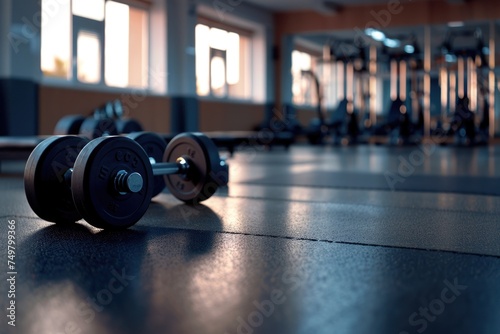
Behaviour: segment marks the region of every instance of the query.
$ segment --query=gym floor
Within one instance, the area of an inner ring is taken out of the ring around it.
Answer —
[[[2,270],[7,278],[7,237],[10,220],[16,231],[15,283],[16,327],[7,326],[4,314],[1,333],[246,333],[500,333],[500,221],[498,217],[500,210],[500,147],[459,148],[434,146],[400,148],[377,146],[340,147],[313,147],[297,145],[287,151],[276,149],[270,152],[248,147],[230,159],[230,184],[202,205],[187,207],[166,192],[155,198],[145,217],[130,229],[117,232],[96,229],[82,221],[72,226],[58,226],[36,218],[25,198],[22,176],[22,164],[3,164],[0,188],[2,221],[0,225]],[[0,306],[6,314],[9,285],[3,280]]]

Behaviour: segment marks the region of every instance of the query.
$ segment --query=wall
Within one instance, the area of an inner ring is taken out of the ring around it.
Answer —
[[[39,134],[44,135],[51,135],[57,122],[61,117],[72,114],[80,114],[87,115],[97,107],[109,101],[116,99],[121,99],[124,106],[127,111],[127,115],[140,121],[145,130],[166,133],[170,132],[170,101],[168,97],[150,96],[145,96],[104,92],[44,86],[40,86],[39,91],[39,111],[41,116],[39,122]]]
[[[264,118],[265,106],[261,105],[231,102],[213,101],[202,100],[199,102],[200,118],[200,131],[251,131],[254,127],[261,123]]]
[[[134,100],[134,96],[112,93],[45,86],[41,86],[39,92],[40,114],[45,115],[40,120],[39,133],[43,135],[50,135],[59,119],[64,116],[72,114],[89,114],[94,108],[114,99],[121,99],[125,107],[129,106],[129,116],[140,121],[145,130],[166,133],[170,132],[171,102],[169,97],[155,96],[139,97]],[[265,106],[248,103],[213,101],[201,100],[199,104],[200,116],[200,131],[250,131],[264,119]]]
[[[0,135],[32,135],[36,133],[38,118],[37,112],[39,67],[40,59],[39,55],[40,17],[40,7],[38,1],[25,1],[3,0],[0,7],[0,56]]]
[[[10,74],[10,68],[9,64],[10,54],[9,50],[10,48],[10,43],[8,42],[8,38],[3,38],[0,42],[0,78],[8,77]],[[1,36],[8,36],[10,23],[11,4],[10,1],[3,0],[5,1],[0,1],[0,32]]]
[[[475,0],[466,1],[462,3],[452,4],[447,1],[438,1],[432,0],[410,2],[406,1],[390,0],[383,4],[370,6],[351,6],[341,10],[337,15],[323,15],[313,11],[307,11],[280,13],[275,15],[276,33],[277,37],[287,34],[324,31],[329,30],[360,29],[362,31],[367,27],[385,28],[390,27],[446,23],[452,21],[468,21],[497,19],[500,8],[500,3],[495,1]]]

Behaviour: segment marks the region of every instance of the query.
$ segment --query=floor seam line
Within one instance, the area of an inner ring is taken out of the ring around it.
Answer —
[[[209,232],[223,234],[247,236],[261,237],[285,240],[300,241],[316,242],[328,244],[350,245],[354,246],[377,247],[396,249],[414,250],[419,251],[424,251],[456,254],[463,255],[479,256],[484,257],[500,258],[500,255],[473,253],[464,252],[449,250],[423,248],[399,246],[385,245],[343,241],[337,241],[326,239],[305,238],[286,236],[269,235],[265,234],[236,232],[230,231],[218,231],[194,229],[171,227],[165,227],[167,228],[180,231],[199,232],[205,233]],[[31,219],[38,219],[40,218],[33,217],[15,216],[16,218]],[[9,216],[0,217],[1,218],[8,218]],[[144,228],[148,226],[140,226]]]
[[[487,257],[500,258],[500,256],[496,255],[475,253],[471,253],[449,250],[435,249],[423,248],[409,247],[399,246],[383,245],[363,243],[350,242],[342,241],[336,241],[324,239],[302,238],[294,237],[290,237],[270,235],[257,234],[236,232],[224,231],[214,231],[214,232],[222,234],[240,235],[249,236],[264,237],[278,239],[299,241],[322,242],[320,243],[351,245],[355,246],[376,247],[411,250],[424,251],[437,252],[458,254],[463,255],[467,255]]]

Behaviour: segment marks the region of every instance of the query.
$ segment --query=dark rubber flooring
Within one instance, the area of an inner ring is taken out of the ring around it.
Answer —
[[[230,185],[202,205],[190,208],[166,193],[155,198],[144,218],[136,225],[125,231],[102,231],[82,222],[69,226],[58,226],[36,218],[25,198],[22,178],[17,172],[23,164],[2,165],[3,174],[0,178],[0,261],[4,279],[0,287],[0,305],[3,311],[0,333],[218,333],[222,334],[249,333],[500,333],[500,197],[496,197],[499,188],[500,156],[497,147],[468,149],[451,147],[395,148],[365,146],[341,148],[314,148],[297,146],[286,152],[278,149],[270,152],[247,148],[230,159]],[[15,283],[16,327],[8,326],[9,289],[7,259],[8,222],[13,220],[16,226]],[[387,175],[402,182],[388,183]]]
[[[296,175],[284,173],[255,180],[251,183],[273,186],[286,184],[292,186],[342,188],[388,190],[434,192],[459,193],[467,194],[490,195],[496,196],[500,195],[500,187],[491,187],[491,178],[485,177],[449,176],[427,175],[411,175],[411,177],[403,177],[398,173],[371,174],[367,173],[314,171],[316,172],[301,173]]]

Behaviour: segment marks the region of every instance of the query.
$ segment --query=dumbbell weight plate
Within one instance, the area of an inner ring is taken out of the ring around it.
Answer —
[[[69,169],[73,167],[75,160],[81,150],[88,142],[88,140],[80,137],[72,136],[66,136],[62,137],[56,136],[47,139],[40,143],[33,151],[27,161],[24,176],[24,183],[26,196],[29,203],[34,212],[41,218],[47,221],[58,223],[71,223],[79,220],[83,217],[77,211],[72,199],[71,190],[64,177],[65,172]]]
[[[154,133],[148,132],[138,132],[136,133],[132,133],[126,136],[139,144],[145,150],[148,157],[153,158],[157,163],[162,162],[163,156],[165,152],[167,145],[164,139],[160,136]],[[154,197],[161,193],[165,187],[165,182],[163,176],[154,176],[154,186],[153,190],[152,197]]]
[[[177,174],[164,176],[165,182],[171,193],[177,198],[185,202],[195,204],[211,197],[217,189],[220,183],[217,178],[221,171],[221,165],[218,150],[214,143],[207,137],[200,133],[183,133],[173,138],[168,145],[162,161],[171,163],[176,161],[179,157],[186,158],[192,170],[186,175]]]
[[[124,137],[111,136],[96,139],[90,142],[80,153],[75,161],[72,179],[72,189],[73,199],[76,207],[86,221],[92,225],[101,228],[126,228],[136,223],[148,209],[152,196],[154,178],[150,161],[144,149],[130,138]],[[114,180],[117,173],[122,170],[130,173],[137,172],[142,176],[143,182],[142,190],[137,193],[120,194],[114,187]]]
[[[137,121],[133,119],[119,119],[115,121],[116,125],[117,131],[120,134],[126,134],[143,131],[141,124]]]
[[[80,132],[80,128],[82,124],[85,120],[85,117],[80,115],[70,115],[62,118],[58,121],[54,130],[54,135],[78,135]]]
[[[80,135],[89,139],[93,139],[105,136],[117,135],[118,134],[114,120],[110,119],[101,119],[87,118],[81,126],[80,131]]]

